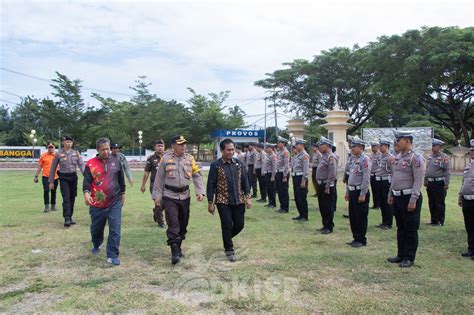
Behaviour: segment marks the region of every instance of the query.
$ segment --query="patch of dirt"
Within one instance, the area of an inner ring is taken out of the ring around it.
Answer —
[[[8,312],[16,314],[37,313],[41,308],[45,307],[49,308],[56,302],[62,299],[64,297],[60,295],[53,295],[46,293],[27,293],[21,301],[11,307]]]
[[[25,283],[16,283],[18,284],[14,284],[4,287],[0,287],[0,294],[3,294],[11,292],[23,290],[27,288],[29,286]]]

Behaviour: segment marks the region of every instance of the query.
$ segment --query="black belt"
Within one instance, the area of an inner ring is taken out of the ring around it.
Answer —
[[[188,186],[178,187],[170,186],[165,184],[165,188],[176,193],[181,193],[185,192],[189,190],[189,184]]]
[[[69,177],[72,176],[77,176],[77,173],[76,172],[64,173],[58,171],[58,175],[61,176]]]

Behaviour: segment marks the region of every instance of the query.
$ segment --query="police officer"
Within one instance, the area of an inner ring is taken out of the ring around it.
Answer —
[[[388,204],[393,206],[393,210],[397,225],[397,242],[398,252],[396,257],[392,257],[387,259],[390,263],[399,263],[401,268],[409,268],[414,264],[418,243],[418,231],[420,223],[420,216],[422,201],[421,188],[423,181],[425,166],[425,161],[421,154],[412,151],[413,139],[413,131],[394,131],[395,136],[399,152],[394,161],[393,170],[393,177],[389,193]]]
[[[333,201],[332,203],[333,207],[333,211],[336,212],[337,208],[337,171],[334,183],[334,187]],[[336,152],[337,148],[335,144],[333,142],[332,148],[332,152],[334,155],[336,159],[336,170],[339,164],[339,156]]]
[[[370,184],[372,193],[373,205],[372,209],[376,209],[380,208],[379,202],[379,198],[376,189],[376,173],[381,155],[379,148],[380,144],[376,141],[372,141],[374,142],[371,142],[371,149],[372,153],[370,157],[371,163],[371,169]]]
[[[428,159],[425,177],[425,186],[426,186],[429,204],[429,208],[431,216],[431,220],[428,224],[439,226],[443,226],[445,219],[445,205],[446,193],[449,186],[450,173],[449,166],[449,156],[442,151],[442,147],[445,143],[438,139],[432,139],[432,153]]]
[[[380,206],[382,219],[382,223],[376,226],[381,229],[389,229],[392,227],[393,219],[393,215],[392,208],[387,202],[389,190],[390,188],[393,169],[392,170],[394,156],[390,154],[389,150],[391,141],[385,140],[380,140],[380,151],[381,155],[378,161],[378,166],[375,173],[375,190],[377,193],[378,199],[378,203]]]
[[[277,156],[275,152],[275,144],[266,144],[265,152],[266,150],[265,160],[263,164],[263,173],[265,174],[265,178],[268,198],[268,203],[265,207],[272,208],[276,208],[276,192],[275,181],[277,170]]]
[[[318,187],[316,179],[316,175],[317,167],[322,156],[322,155],[319,151],[319,144],[320,143],[316,142],[312,144],[312,154],[310,162],[311,172],[312,170],[311,177],[312,181],[314,189],[315,189],[315,193],[314,197],[317,197],[317,187]]]
[[[63,199],[63,208],[64,226],[69,227],[77,223],[72,218],[74,210],[75,199],[77,195],[77,183],[78,179],[77,174],[77,168],[79,168],[82,173],[84,173],[85,165],[79,152],[72,148],[74,141],[72,137],[68,136],[64,136],[62,139],[63,148],[58,151],[55,158],[51,164],[49,180],[49,185],[51,190],[55,189],[54,182],[54,177],[57,166],[59,170],[58,172],[59,176],[60,188]]]
[[[252,194],[251,198],[256,198],[257,196],[257,177],[255,173],[255,162],[257,153],[255,147],[256,143],[249,143],[248,147],[248,151],[245,157],[246,157],[246,163],[248,172],[248,176],[250,184],[252,188]]]
[[[121,146],[117,143],[113,143],[110,147],[112,155],[113,156],[120,162],[123,171],[128,180],[129,183],[132,188],[133,186],[133,180],[131,171],[127,160],[124,154],[120,152]]]
[[[286,147],[289,141],[284,138],[279,136],[278,138],[276,156],[277,154],[277,171],[275,179],[276,186],[278,197],[280,204],[280,209],[276,212],[283,213],[288,213],[289,209],[289,191],[288,178],[290,170],[289,158],[289,153]]]
[[[308,205],[307,200],[308,188],[309,166],[309,162],[310,158],[308,153],[306,151],[304,146],[306,142],[305,140],[296,138],[295,141],[295,149],[297,153],[293,158],[292,171],[293,186],[294,192],[294,197],[296,205],[299,215],[292,219],[300,222],[304,222],[308,221]]]
[[[163,206],[165,210],[168,225],[167,234],[168,240],[167,242],[171,249],[171,260],[172,264],[178,263],[183,255],[181,249],[181,245],[186,236],[190,209],[190,191],[189,184],[192,179],[198,203],[203,200],[205,192],[201,172],[192,155],[186,153],[186,147],[187,141],[182,135],[177,135],[171,139],[172,150],[164,153],[159,164],[154,183],[153,190],[153,196],[156,206]]]
[[[349,216],[351,229],[353,236],[353,241],[345,243],[355,248],[357,248],[368,245],[366,236],[368,221],[368,211],[370,196],[368,189],[370,180],[370,176],[371,164],[369,158],[364,154],[365,146],[365,142],[360,139],[354,139],[351,144],[351,148],[352,156],[348,181],[345,196],[345,200],[349,202]]]
[[[322,153],[322,157],[318,166],[316,175],[318,186],[318,202],[322,218],[323,227],[319,231],[323,234],[329,234],[333,232],[334,224],[333,220],[334,216],[334,206],[333,206],[335,190],[335,181],[337,173],[337,163],[336,158],[332,151],[333,142],[325,137],[321,137],[319,142],[320,144],[320,152]]]
[[[150,176],[150,194],[154,193],[153,192],[153,187],[156,174],[160,160],[164,153],[165,149],[165,142],[161,139],[155,141],[154,150],[156,152],[148,157],[145,165],[141,188],[141,192],[144,193],[146,189],[146,182]],[[153,218],[160,228],[165,228],[164,220],[163,215],[163,209],[162,205],[158,206],[155,204],[153,211]]]
[[[467,238],[468,248],[466,252],[462,253],[462,257],[470,257],[474,260],[474,139],[470,139],[470,156],[471,162],[464,170],[461,189],[459,193],[459,198],[458,203],[462,208],[464,219],[465,227],[467,234]]]
[[[257,180],[259,185],[260,193],[261,197],[257,202],[261,203],[265,203],[267,198],[267,190],[265,184],[266,186],[265,176],[262,172],[263,166],[264,161],[266,157],[266,154],[264,150],[264,144],[262,143],[258,143],[257,145],[256,143],[256,148],[254,170],[254,174]]]
[[[347,136],[347,141],[349,149],[349,151],[347,155],[346,163],[344,167],[344,170],[343,183],[347,185],[348,177],[349,179],[351,160],[352,156],[351,149],[352,140],[354,137],[350,135]],[[344,219],[345,218],[349,218],[348,212],[350,211],[347,208],[347,214],[343,214]]]

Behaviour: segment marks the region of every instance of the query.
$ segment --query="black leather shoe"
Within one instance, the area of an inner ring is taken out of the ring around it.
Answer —
[[[71,219],[70,222],[71,226],[72,225],[78,224],[76,222]]]
[[[385,224],[382,224],[378,227],[383,230],[391,229],[391,226],[389,226]]]
[[[267,207],[273,209],[277,206],[272,205],[268,205]]]
[[[307,218],[301,217],[296,221],[299,222],[306,222],[309,220]]]
[[[277,211],[279,212],[277,213],[288,213],[288,210],[281,209]]]
[[[406,260],[406,259],[402,261],[399,266],[402,268],[409,268],[413,266],[414,264],[414,262],[409,260]]]
[[[265,203],[266,201],[266,199],[259,199],[255,201],[258,203]]]
[[[352,243],[351,246],[351,247],[356,248],[358,248],[366,246],[366,244],[358,241],[356,241]]]
[[[293,217],[292,220],[298,220],[303,217],[299,216],[296,216],[298,217]]]
[[[64,226],[65,227],[70,227],[71,225],[71,219],[65,219]]]
[[[164,223],[160,223],[159,222],[158,227],[163,228],[165,228],[165,224]]]
[[[170,243],[171,253],[171,262],[173,265],[177,264],[180,260],[179,250],[179,246],[178,243],[172,243],[171,245]]]
[[[400,263],[404,260],[401,257],[397,256],[393,257],[387,258],[387,261],[391,263]]]
[[[321,234],[327,235],[328,234],[332,233],[332,231],[328,229],[323,229],[321,232]]]
[[[347,242],[346,241],[346,245],[347,245],[351,246],[355,241],[356,240],[352,240]]]
[[[474,253],[469,251],[465,252],[461,254],[463,258],[464,257],[474,257]]]

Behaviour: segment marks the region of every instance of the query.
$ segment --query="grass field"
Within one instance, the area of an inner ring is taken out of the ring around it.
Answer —
[[[474,261],[461,257],[460,253],[467,247],[461,209],[455,204],[461,178],[454,175],[447,201],[447,223],[441,228],[424,225],[429,217],[426,195],[423,205],[419,247],[416,265],[410,269],[402,269],[386,262],[386,258],[396,254],[395,229],[384,231],[374,228],[380,221],[380,210],[370,210],[367,248],[354,249],[344,244],[351,238],[348,220],[342,217],[345,207],[343,188],[339,187],[338,209],[335,220],[335,234],[321,235],[315,231],[321,226],[316,198],[309,196],[310,222],[298,223],[290,221],[297,211],[292,201],[289,214],[281,215],[256,203],[247,213],[245,230],[235,240],[238,262],[228,263],[223,253],[218,216],[209,216],[205,203],[193,202],[188,237],[184,244],[186,258],[174,267],[170,264],[165,232],[153,223],[150,196],[138,191],[142,172],[135,172],[135,187],[128,189],[123,215],[121,254],[122,266],[112,268],[106,264],[104,250],[97,257],[90,254],[89,216],[81,194],[78,198],[75,219],[79,224],[67,230],[63,228],[62,211],[42,213],[42,184],[33,185],[33,171],[0,171],[0,312],[110,312],[191,313],[253,312],[300,313],[318,312],[341,313],[431,313],[472,314],[474,310]]]

